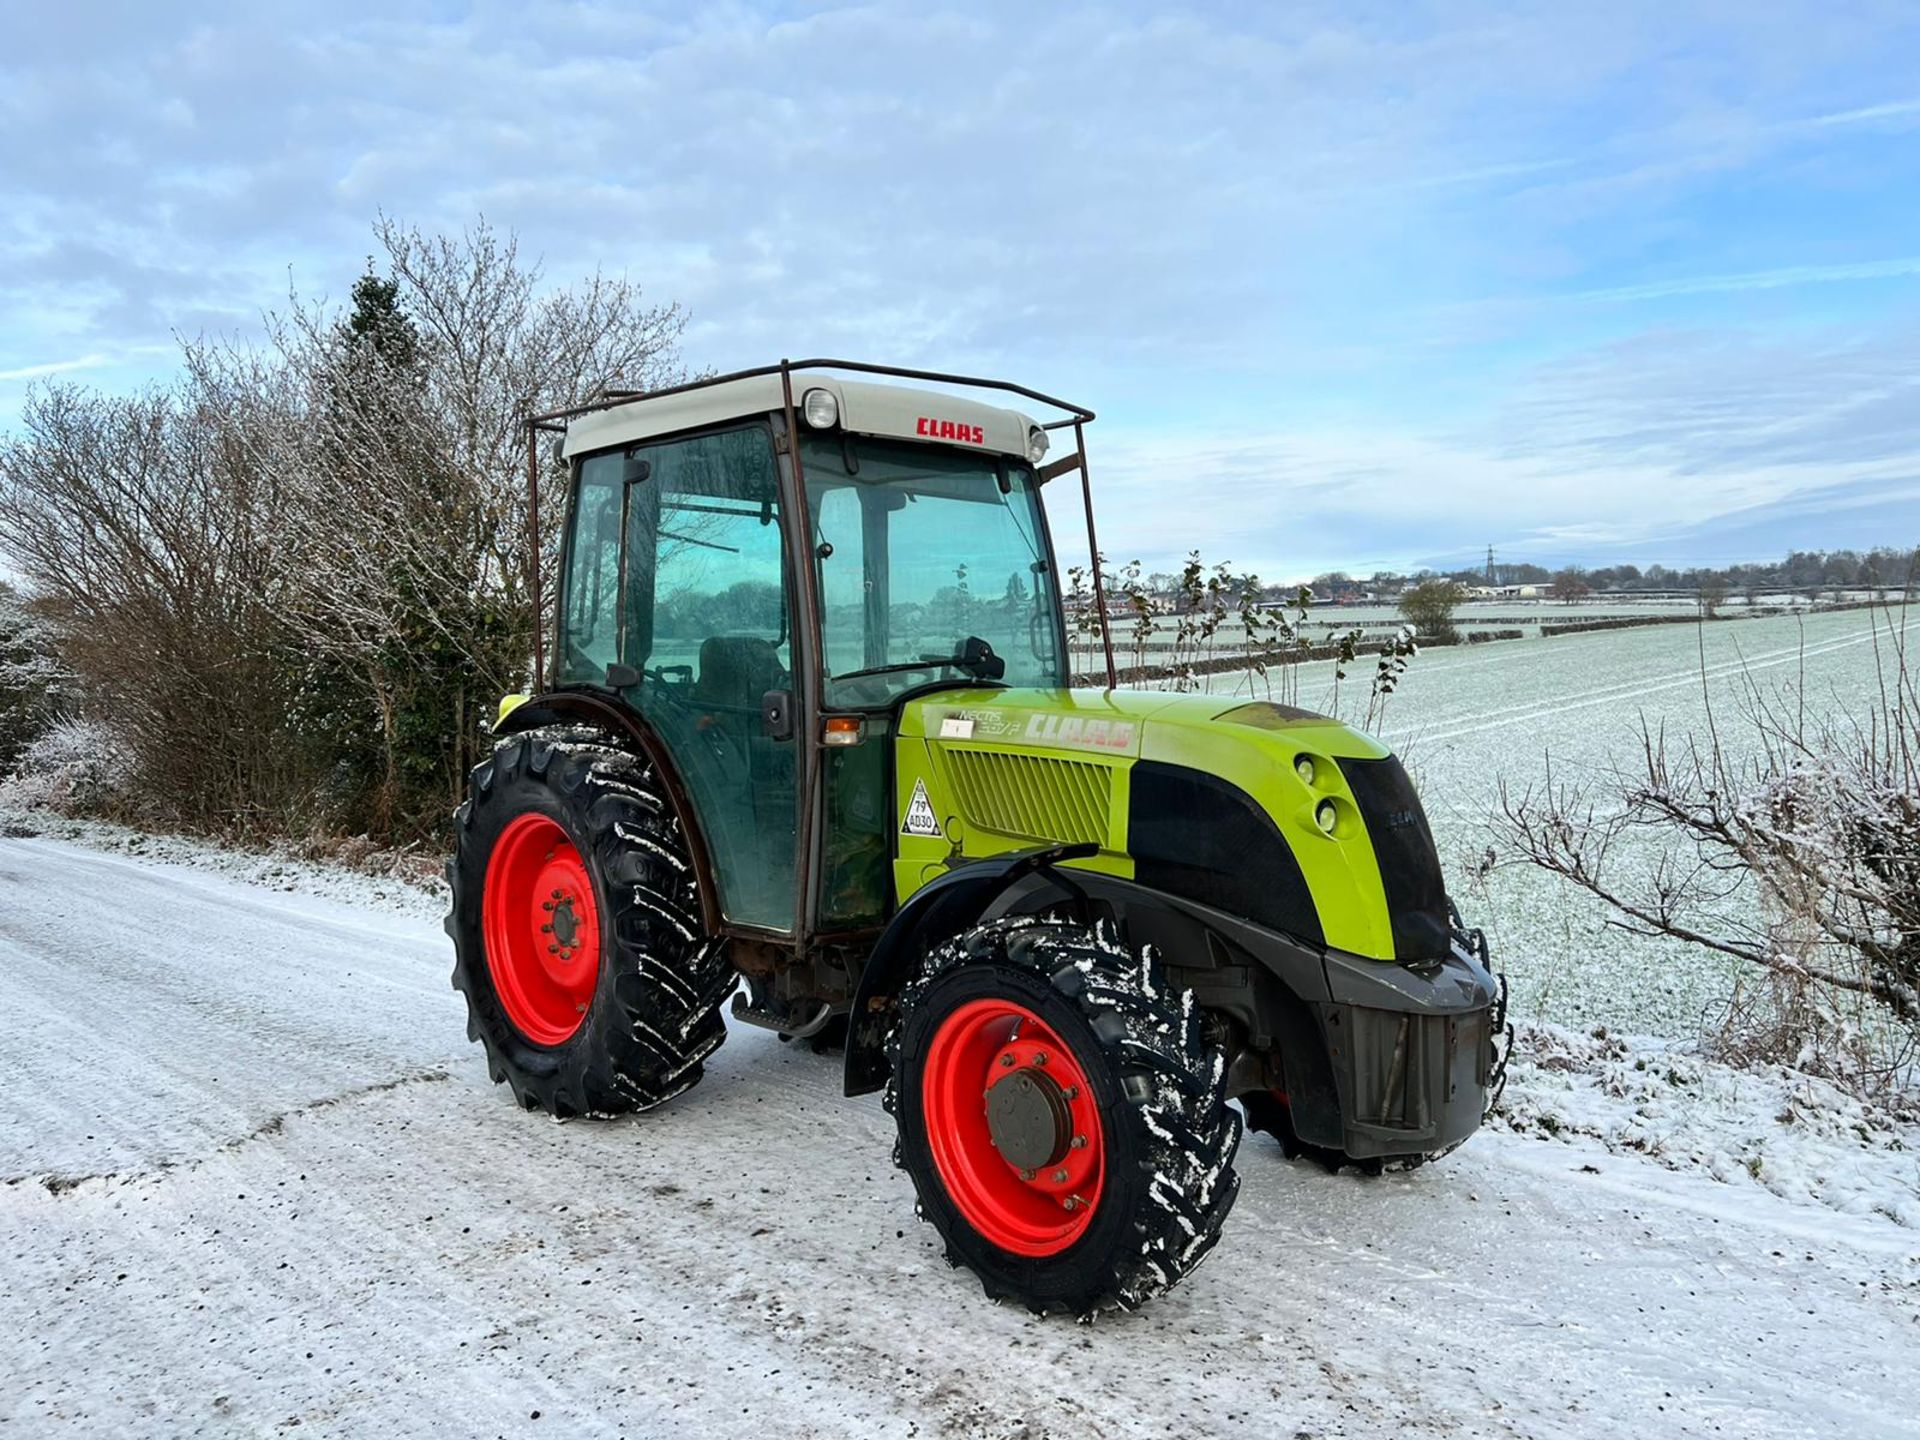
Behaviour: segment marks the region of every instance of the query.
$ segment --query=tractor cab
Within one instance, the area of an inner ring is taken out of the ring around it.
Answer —
[[[732,932],[795,942],[880,925],[892,910],[885,741],[901,697],[939,686],[1066,688],[1070,682],[1059,582],[1040,492],[1049,432],[1026,414],[947,394],[827,376],[760,375],[588,413],[566,427],[573,486],[561,586],[554,685],[612,693],[647,725],[670,756],[703,830],[719,920]]]

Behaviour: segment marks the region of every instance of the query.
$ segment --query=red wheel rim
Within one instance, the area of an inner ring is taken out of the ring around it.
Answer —
[[[601,942],[591,876],[579,851],[558,823],[542,814],[525,813],[512,820],[499,837],[488,860],[484,886],[483,933],[487,961],[494,988],[511,1023],[532,1043],[551,1046],[564,1042],[579,1029],[590,1006],[598,978]]]
[[[930,1150],[948,1196],[967,1222],[982,1236],[1003,1250],[1026,1256],[1051,1256],[1071,1246],[1088,1228],[1100,1198],[1104,1168],[1104,1140],[1100,1117],[1084,1069],[1070,1048],[1034,1012],[1011,1000],[979,999],[962,1004],[942,1021],[930,1043],[922,1072],[922,1111]],[[988,1118],[992,1087],[1011,1082],[1043,1094],[1062,1134],[1046,1163],[1020,1165],[1001,1153]]]

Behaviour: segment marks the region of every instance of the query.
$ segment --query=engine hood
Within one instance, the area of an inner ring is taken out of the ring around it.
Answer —
[[[1085,864],[1251,915],[1308,941],[1376,959],[1411,958],[1404,914],[1396,918],[1382,867],[1414,826],[1424,844],[1422,909],[1438,876],[1425,823],[1409,786],[1370,784],[1373,770],[1403,773],[1387,746],[1336,719],[1276,703],[1233,696],[1130,690],[960,689],[918,696],[903,707],[899,732],[901,823],[898,858],[902,897],[948,864],[1039,843],[1095,841],[1103,852]],[[1387,792],[1399,797],[1389,814],[1375,799]],[[1264,901],[1284,894],[1287,904],[1275,910]]]
[[[1085,690],[1020,688],[998,690],[966,689],[938,692],[915,698],[903,708],[900,736],[1048,748],[1191,764],[1181,753],[1194,743],[1233,748],[1244,745],[1263,753],[1287,748],[1286,736],[1311,734],[1313,746],[1326,754],[1359,758],[1382,758],[1390,752],[1377,741],[1331,717],[1274,702],[1222,695],[1135,690]]]

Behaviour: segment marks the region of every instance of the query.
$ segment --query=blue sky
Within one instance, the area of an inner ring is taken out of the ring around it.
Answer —
[[[452,4],[359,6],[40,6],[9,18],[0,64],[0,426],[36,378],[132,389],[171,372],[176,334],[249,333],[287,290],[342,296],[370,250],[374,214],[456,229],[477,213],[517,231],[556,281],[602,266],[689,307],[688,359],[722,369],[821,352],[1004,375],[1090,403],[1103,539],[1111,555],[1165,565],[1191,546],[1270,576],[1466,561],[1486,548],[1547,563],[1688,562],[1920,540],[1920,8],[1909,3],[1097,6]]]

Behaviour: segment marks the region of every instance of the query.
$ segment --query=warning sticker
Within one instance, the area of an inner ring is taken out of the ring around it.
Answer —
[[[939,837],[942,832],[929,798],[923,778],[917,777],[901,830],[902,834],[927,837]]]

